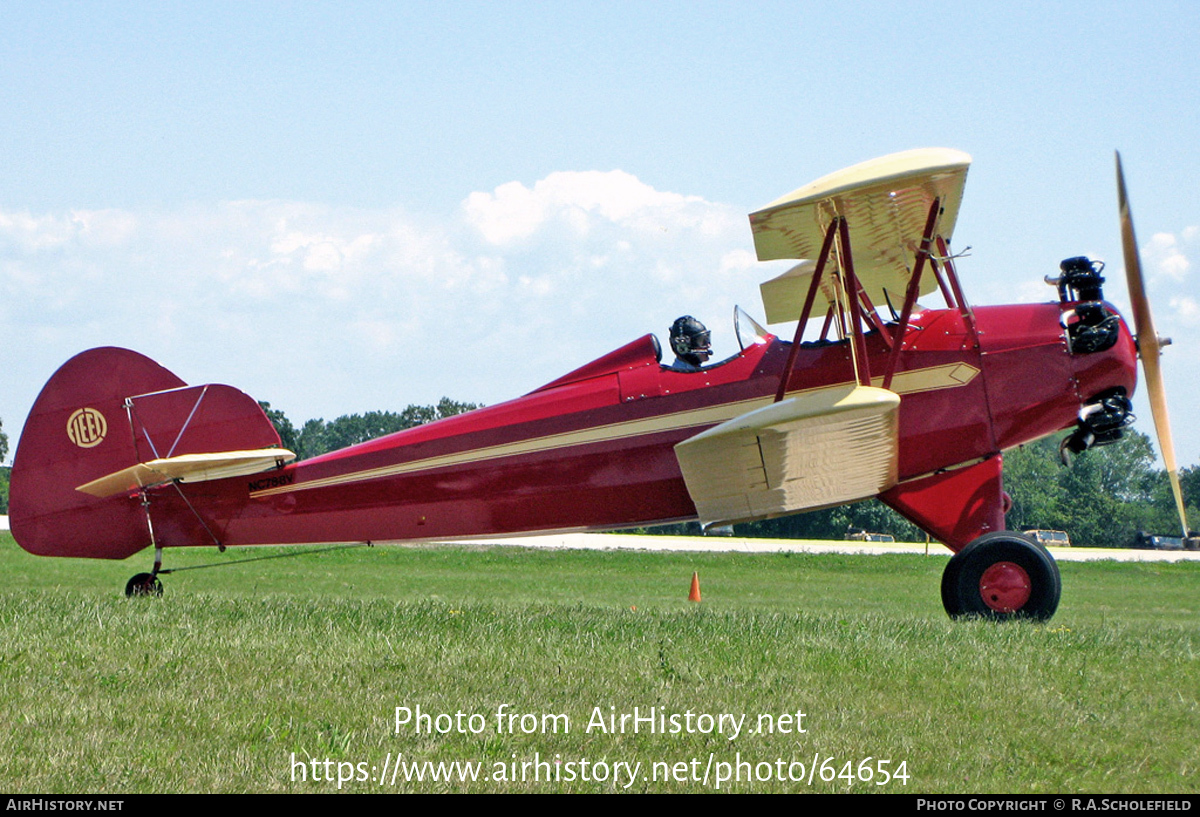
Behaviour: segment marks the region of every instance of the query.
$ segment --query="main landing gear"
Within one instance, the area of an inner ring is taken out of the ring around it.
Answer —
[[[941,591],[944,607],[951,618],[978,617],[1005,620],[1024,618],[1044,621],[1052,617],[1059,603],[1061,592],[1061,579],[1056,563],[1043,546],[1026,536],[1010,532],[994,532],[979,537],[952,557],[943,574]]]

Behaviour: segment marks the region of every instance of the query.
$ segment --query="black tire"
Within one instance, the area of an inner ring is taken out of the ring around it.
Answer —
[[[133,576],[127,583],[125,590],[126,597],[146,597],[150,596],[159,597],[163,596],[163,587],[161,582],[155,575],[148,573],[140,573]]]
[[[942,597],[945,610],[952,618],[979,617],[1001,620],[1025,618],[1044,621],[1050,619],[1057,609],[1061,595],[1061,578],[1055,561],[1045,548],[1028,537],[1010,532],[996,532],[979,537],[951,559],[943,575]]]
[[[963,612],[958,586],[962,563],[956,553],[949,561],[944,570],[941,585],[941,595],[944,607],[948,615],[952,618],[958,618]]]

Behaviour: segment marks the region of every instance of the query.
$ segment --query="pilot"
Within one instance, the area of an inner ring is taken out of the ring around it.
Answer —
[[[702,364],[712,356],[711,334],[705,325],[690,315],[686,315],[678,318],[670,328],[670,344],[677,357],[669,368],[676,371],[695,372],[702,370]]]

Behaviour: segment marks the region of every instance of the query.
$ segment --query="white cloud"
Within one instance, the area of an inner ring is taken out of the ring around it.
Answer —
[[[658,191],[624,171],[556,172],[539,181],[530,189],[516,181],[497,187],[492,193],[474,192],[463,203],[464,216],[490,244],[503,245],[529,238],[549,223],[558,220],[578,236],[585,236],[599,223],[617,224],[640,231],[698,228],[708,234],[720,232],[724,219],[711,217],[713,206],[696,197]]]
[[[1176,340],[1194,348],[1200,337],[1196,332],[1200,325],[1200,295],[1190,277],[1192,261],[1200,247],[1200,227],[1190,226],[1176,234],[1164,233],[1156,234],[1141,248],[1149,280],[1148,285],[1151,302],[1155,307],[1156,325],[1176,335]],[[1159,314],[1159,303],[1168,307]]]
[[[1164,276],[1176,282],[1183,282],[1191,266],[1187,253],[1189,244],[1196,234],[1196,227],[1185,230],[1180,238],[1170,233],[1155,233],[1142,249],[1151,276]]]
[[[63,214],[33,215],[27,212],[0,212],[0,249],[7,247],[8,251],[23,254],[40,253],[76,245],[103,248],[125,246],[134,240],[140,226],[139,220],[134,214],[114,209],[96,210],[81,210],[75,209]]]
[[[0,247],[7,245],[18,253],[33,253],[60,246],[72,240],[77,232],[77,227],[70,216],[55,216],[49,215],[36,217],[27,212],[0,212],[0,237],[3,241]]]
[[[140,225],[139,220],[134,214],[114,209],[98,210],[97,211],[73,210],[70,215],[71,221],[76,230],[76,237],[82,242],[101,247],[125,246],[134,240]]]
[[[755,270],[760,265],[754,252],[747,249],[735,249],[724,254],[720,260],[720,270],[724,273],[745,273],[749,274],[751,270]]]
[[[1176,296],[1169,299],[1169,305],[1177,319],[1186,326],[1200,326],[1200,303],[1196,298],[1188,296]]]
[[[31,366],[47,376],[67,357],[91,345],[115,344],[143,350],[190,382],[230,382],[286,411],[294,420],[432,401],[443,395],[489,403],[516,396],[647,332],[662,334],[678,314],[693,313],[710,324],[719,353],[736,349],[729,318],[735,302],[760,313],[750,233],[742,212],[692,196],[658,191],[628,173],[554,173],[528,187],[516,182],[466,197],[458,219],[423,219],[395,209],[368,210],[283,201],[239,201],[165,211],[83,211],[39,215],[0,211],[0,331],[29,341],[0,351],[0,365],[16,354],[38,357]],[[0,416],[7,421],[29,409],[0,394]]]
[[[503,244],[529,236],[539,228],[545,217],[543,202],[539,201],[533,192],[518,182],[511,182],[500,186],[491,194],[480,192],[473,192],[463,204],[469,221],[478,228],[486,240],[494,244]]]

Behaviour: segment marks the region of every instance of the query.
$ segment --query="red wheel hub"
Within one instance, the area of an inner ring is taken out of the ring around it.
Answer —
[[[981,576],[979,586],[983,601],[992,610],[1002,613],[1012,613],[1021,609],[1028,601],[1031,595],[1032,585],[1028,573],[1020,566],[1012,562],[1002,561],[991,565]]]

